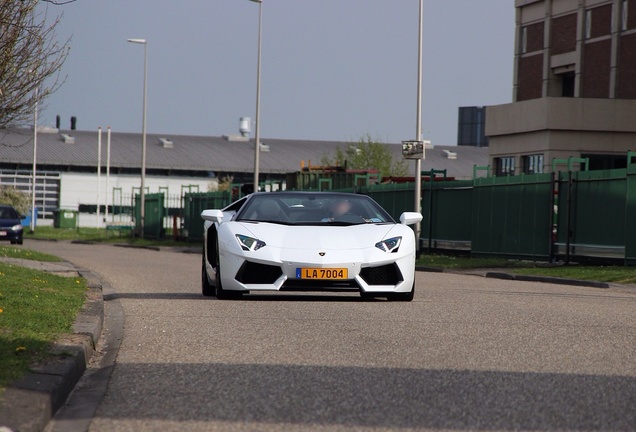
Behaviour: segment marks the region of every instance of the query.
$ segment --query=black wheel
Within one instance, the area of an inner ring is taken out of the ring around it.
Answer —
[[[236,298],[240,297],[240,292],[239,294],[229,291],[223,289],[220,277],[220,267],[217,263],[215,280],[216,286],[216,295],[217,299],[223,300]]]
[[[218,299],[226,299],[228,298],[227,293],[222,287],[221,281],[220,278],[220,270],[218,265],[217,265],[215,278],[216,288],[216,295]]]
[[[216,273],[215,277],[216,293],[216,297],[221,300],[241,298],[241,292],[228,291],[223,289],[221,281],[221,276],[219,258],[218,244],[217,242],[216,265],[216,269],[215,267]]]
[[[18,242],[19,245],[23,245],[23,239],[20,239]]]
[[[216,285],[216,295],[217,299],[223,300],[232,299],[241,299],[243,292],[237,291],[229,291],[223,289],[220,277],[220,267],[217,264],[215,281]]]
[[[205,296],[216,296],[216,287],[210,284],[207,275],[206,268],[205,255],[203,255],[202,264],[201,284],[202,290],[202,294]]]
[[[414,282],[411,291],[406,293],[392,293],[387,296],[388,301],[396,301],[409,302],[413,300],[414,298],[415,283]]]

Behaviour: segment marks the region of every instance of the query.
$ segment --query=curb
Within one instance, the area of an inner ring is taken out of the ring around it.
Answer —
[[[97,276],[89,271],[77,269],[77,273],[87,280],[88,291],[85,303],[75,320],[72,334],[66,335],[53,345],[50,351],[55,357],[49,361],[31,367],[31,371],[21,378],[7,386],[0,398],[0,431],[6,429],[23,432],[38,432],[43,430],[55,414],[64,404],[77,383],[84,373],[89,362],[95,353],[95,347],[103,329],[104,315],[104,308],[101,283]]]
[[[500,272],[487,272],[485,277],[490,278],[510,280],[520,281],[537,282],[565,285],[584,287],[589,287],[605,289],[611,287],[608,283],[593,281],[587,281],[583,280],[562,278],[546,276],[518,275]]]

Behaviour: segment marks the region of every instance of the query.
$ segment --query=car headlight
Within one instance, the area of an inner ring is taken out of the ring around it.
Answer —
[[[398,252],[399,246],[400,246],[402,237],[395,237],[388,239],[384,240],[375,244],[375,247],[385,252],[390,253],[394,253]]]
[[[265,246],[266,246],[266,243],[260,240],[250,237],[243,235],[238,235],[237,233],[236,237],[241,247],[245,251],[256,251]]]
[[[19,231],[23,230],[23,226],[20,224],[16,224],[18,225],[14,225],[11,229],[14,231]]]

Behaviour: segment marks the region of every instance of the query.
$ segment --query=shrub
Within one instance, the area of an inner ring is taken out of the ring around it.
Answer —
[[[0,186],[0,204],[7,204],[13,206],[18,212],[22,214],[26,214],[30,207],[30,203],[29,196],[25,193],[12,187],[6,186]]]

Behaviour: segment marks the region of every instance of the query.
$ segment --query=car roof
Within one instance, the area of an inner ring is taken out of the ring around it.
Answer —
[[[289,191],[284,191],[262,192],[256,192],[249,195],[252,196],[258,196],[267,195],[272,196],[279,195],[277,196],[286,195],[295,195],[299,194],[304,195],[319,195],[342,196],[348,196],[367,197],[367,195],[361,194],[349,193],[343,192],[321,191]]]

